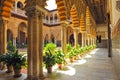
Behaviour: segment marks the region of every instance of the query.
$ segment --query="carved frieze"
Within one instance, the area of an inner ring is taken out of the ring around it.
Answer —
[[[120,0],[116,1],[116,8],[119,12],[120,10]]]

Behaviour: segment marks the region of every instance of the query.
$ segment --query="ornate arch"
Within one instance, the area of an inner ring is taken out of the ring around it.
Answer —
[[[73,27],[78,27],[79,26],[79,22],[77,12],[75,5],[73,5],[70,12],[72,19],[72,23]]]

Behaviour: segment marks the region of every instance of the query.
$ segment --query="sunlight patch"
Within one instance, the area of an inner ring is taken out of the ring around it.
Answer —
[[[59,70],[56,72],[61,73],[67,75],[73,76],[74,74],[75,76],[76,71],[73,67],[67,66],[67,68],[66,66],[67,70]]]

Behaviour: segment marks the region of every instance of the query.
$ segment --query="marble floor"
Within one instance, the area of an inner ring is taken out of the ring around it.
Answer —
[[[116,74],[114,70],[114,67],[110,58],[107,57],[108,53],[107,55],[107,49],[98,48],[93,50],[90,53],[80,60],[77,60],[72,63],[68,63],[64,68],[63,70],[59,70],[55,65],[54,70],[52,74],[47,74],[46,70],[44,69],[45,80],[118,80]],[[18,78],[13,78],[12,75],[14,74],[5,74],[5,71],[0,71],[0,80],[24,80],[26,78],[26,74],[23,74],[22,77]]]

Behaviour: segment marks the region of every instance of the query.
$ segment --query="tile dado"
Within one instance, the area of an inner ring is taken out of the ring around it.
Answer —
[[[117,75],[118,73],[119,80],[120,80],[120,19],[119,22],[115,28],[113,29],[112,34],[112,59],[116,69]]]

